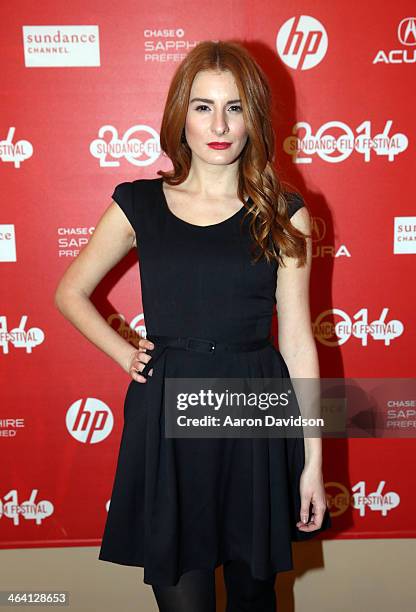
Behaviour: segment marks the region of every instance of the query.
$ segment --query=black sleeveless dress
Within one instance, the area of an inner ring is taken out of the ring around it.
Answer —
[[[124,404],[124,423],[110,504],[99,556],[100,560],[144,568],[144,583],[174,586],[184,572],[194,569],[213,569],[231,558],[246,561],[254,578],[265,579],[273,573],[293,569],[291,541],[309,539],[332,525],[327,509],[321,529],[307,534],[296,529],[300,508],[299,480],[304,464],[303,438],[168,438],[162,435],[164,378],[210,377],[229,378],[249,377],[260,378],[289,377],[289,372],[281,353],[271,344],[251,352],[212,354],[167,347],[153,364],[153,375],[144,383],[130,380]],[[263,259],[252,266],[247,218],[241,223],[245,207],[224,221],[210,226],[193,225],[177,217],[168,207],[162,187],[162,177],[153,179],[141,179],[117,185],[112,196],[122,209],[136,233],[143,304],[147,336],[190,336],[228,342],[254,341],[270,335],[276,288],[277,263],[269,264]],[[296,194],[289,194],[290,217],[305,204]]]

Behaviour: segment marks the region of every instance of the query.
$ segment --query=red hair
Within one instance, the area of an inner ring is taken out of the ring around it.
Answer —
[[[282,263],[280,250],[288,257],[295,257],[302,266],[306,261],[306,235],[295,228],[288,218],[288,199],[274,168],[275,137],[271,116],[272,95],[266,75],[247,50],[240,43],[229,41],[203,41],[193,48],[177,68],[170,84],[161,124],[160,137],[161,150],[172,160],[173,170],[168,172],[157,171],[170,186],[182,183],[188,175],[191,164],[192,153],[183,135],[192,84],[197,73],[202,70],[231,71],[235,80],[242,104],[243,116],[248,137],[245,146],[240,155],[238,187],[238,197],[247,208],[244,217],[250,216],[250,231],[259,251],[255,261],[264,256],[268,262],[275,260]],[[245,195],[250,196],[252,202],[245,203]]]

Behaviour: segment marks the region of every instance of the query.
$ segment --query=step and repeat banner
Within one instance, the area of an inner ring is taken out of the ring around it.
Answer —
[[[266,72],[273,90],[277,147],[276,163],[279,175],[302,193],[313,217],[313,268],[311,280],[311,313],[322,377],[414,378],[416,213],[414,189],[416,125],[414,107],[416,44],[416,8],[413,1],[399,0],[382,9],[376,0],[361,3],[296,1],[216,2],[209,4],[128,1],[50,2],[34,4],[25,0],[11,5],[2,17],[1,47],[2,69],[0,144],[1,202],[0,215],[0,264],[2,292],[0,318],[0,439],[2,462],[0,485],[0,541],[2,548],[99,545],[108,508],[123,422],[123,401],[131,378],[77,331],[54,306],[54,293],[61,275],[88,242],[118,183],[157,176],[157,171],[171,168],[170,160],[160,152],[159,129],[169,82],[178,64],[200,40],[234,39],[243,43]],[[333,526],[324,538],[416,537],[413,518],[416,397],[395,385],[388,404],[391,435],[323,439],[324,473]],[[98,286],[91,299],[110,325],[134,344],[146,332],[137,255],[134,249]]]

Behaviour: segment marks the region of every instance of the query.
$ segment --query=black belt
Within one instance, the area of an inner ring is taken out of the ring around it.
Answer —
[[[214,354],[218,352],[241,352],[258,350],[272,343],[271,337],[253,341],[240,343],[228,343],[204,338],[173,336],[155,336],[151,335],[146,338],[155,344],[155,349],[147,349],[147,352],[151,352],[151,358],[144,368],[142,372],[139,372],[142,376],[147,377],[149,371],[155,362],[168,347]]]

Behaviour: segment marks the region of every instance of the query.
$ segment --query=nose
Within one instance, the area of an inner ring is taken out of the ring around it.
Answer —
[[[219,135],[224,133],[228,131],[228,125],[222,112],[218,112],[213,114],[213,118],[211,128],[214,134],[219,134]]]

